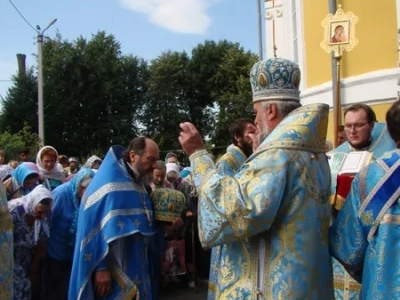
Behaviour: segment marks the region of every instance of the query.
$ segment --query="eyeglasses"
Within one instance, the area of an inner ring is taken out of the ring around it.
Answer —
[[[361,130],[364,126],[368,124],[368,122],[363,123],[350,124],[346,124],[344,125],[344,129],[347,131],[351,131],[353,128],[356,132],[357,131]]]

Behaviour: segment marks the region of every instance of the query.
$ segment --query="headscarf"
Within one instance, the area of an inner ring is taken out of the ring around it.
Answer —
[[[83,168],[87,168],[92,169],[93,164],[97,161],[102,162],[102,159],[95,155],[92,155],[92,156],[88,158],[88,159],[84,165]]]
[[[180,174],[180,170],[178,165],[174,163],[166,163],[166,174],[167,174],[172,171],[173,171],[178,175]]]
[[[33,174],[35,174],[39,176],[40,171],[36,164],[31,162],[23,162],[13,171],[12,176],[12,180],[14,192],[15,191],[19,190],[17,189],[22,189],[24,194],[25,195],[29,194],[35,186],[34,186],[30,189],[25,189],[24,186],[24,182],[27,177]]]
[[[9,201],[8,204],[9,211],[12,212],[19,208],[23,208],[23,213],[29,215],[33,216],[34,211],[37,206],[41,201],[45,199],[49,199],[53,200],[51,193],[44,185],[37,185],[32,191],[32,192],[25,196]],[[49,237],[49,228],[47,224],[46,220],[35,219],[34,226],[34,242],[36,246],[39,236],[41,229]]]
[[[36,158],[36,163],[39,169],[40,173],[40,175],[44,177],[45,178],[49,178],[58,180],[63,182],[65,178],[63,174],[58,168],[57,160],[58,156],[58,153],[54,147],[50,146],[43,146],[39,151]],[[51,149],[55,152],[56,162],[52,170],[51,171],[47,171],[44,167],[41,160],[41,155],[44,149]]]
[[[14,170],[12,167],[7,164],[3,164],[5,165],[0,165],[0,180],[3,181],[12,175],[12,173]]]
[[[78,159],[73,157],[70,157],[68,160],[69,163],[74,162],[78,165],[79,165]]]
[[[59,163],[57,163],[57,167],[59,171],[63,173],[64,171],[64,170],[63,166]]]
[[[180,172],[179,177],[184,178],[185,178],[191,174],[192,172],[190,167],[186,167]]]
[[[78,217],[79,215],[79,206],[80,202],[78,198],[78,192],[79,188],[83,181],[84,180],[88,178],[93,178],[95,174],[91,169],[86,168],[82,168],[79,172],[77,172],[73,178],[66,184],[70,184],[70,190],[72,194],[72,202],[74,206],[75,209],[74,214],[71,225],[69,230],[70,236],[69,244],[74,247],[76,237]]]

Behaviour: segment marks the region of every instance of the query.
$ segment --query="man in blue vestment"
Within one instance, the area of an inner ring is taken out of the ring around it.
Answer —
[[[333,207],[334,216],[340,211],[349,192],[353,176],[341,175],[338,176],[339,170],[347,154],[353,151],[367,151],[372,153],[374,159],[381,157],[385,152],[393,150],[397,147],[388,133],[385,123],[377,123],[375,114],[371,107],[365,104],[354,104],[346,109],[344,113],[344,130],[346,134],[347,140],[337,148],[328,153],[331,172],[331,203]],[[340,263],[333,259],[334,285],[336,300],[358,300],[361,288],[360,284],[356,281],[348,274]]]
[[[98,171],[87,189],[82,201],[80,208],[77,233],[69,294],[69,299],[77,299],[87,300],[100,298],[105,299],[156,299],[153,295],[153,289],[158,289],[152,285],[158,278],[159,274],[155,270],[160,266],[152,266],[152,262],[149,258],[157,232],[153,215],[153,206],[148,194],[147,187],[153,171],[159,158],[159,150],[157,145],[153,140],[143,137],[138,137],[131,141],[127,150],[120,146],[111,147]]]
[[[398,149],[386,153],[380,158],[361,170],[352,183],[351,190],[330,231],[330,249],[332,254],[349,272],[358,282],[362,283],[361,294],[361,299],[400,299],[400,271],[399,267],[400,257],[399,247],[400,243],[400,189],[399,185],[400,171],[400,101],[396,101],[386,114],[387,128]]]
[[[336,196],[337,186],[337,176],[341,165],[346,155],[347,154],[353,151],[370,151],[373,155],[374,159],[381,157],[385,152],[394,150],[396,147],[387,130],[386,123],[376,122],[376,116],[372,108],[365,104],[356,104],[347,108],[344,113],[344,131],[346,132],[347,140],[338,147],[328,153],[331,172],[331,203],[337,211],[340,209],[344,202],[344,199]]]
[[[329,167],[325,152],[325,146],[329,107],[323,103],[301,107],[299,94],[300,70],[294,62],[279,57],[255,63],[250,73],[250,77],[253,93],[253,107],[256,114],[256,123],[260,145],[241,167],[236,175],[222,174],[216,169],[212,159],[206,150],[201,136],[192,123],[181,123],[182,131],[179,138],[182,147],[189,156],[199,194],[198,215],[199,237],[204,248],[221,247],[221,256],[218,263],[218,282],[209,298],[224,300],[245,299],[249,300],[268,299],[314,300],[319,299],[333,299],[332,269],[328,246],[328,233],[330,218],[329,190],[330,184]]]

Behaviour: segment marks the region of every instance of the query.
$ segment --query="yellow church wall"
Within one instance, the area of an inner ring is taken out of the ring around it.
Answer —
[[[344,78],[383,69],[397,68],[398,62],[397,27],[396,0],[374,1],[364,1],[342,0],[344,11],[352,11],[355,15],[359,17],[359,21],[356,25],[356,36],[359,42],[351,52],[344,53],[343,58],[343,62],[342,75]]]
[[[374,111],[376,115],[378,122],[385,122],[386,113],[387,111],[391,106],[393,102],[389,102],[391,103],[382,103],[373,105],[369,105]],[[334,136],[333,116],[333,112],[332,109],[329,113],[329,121],[328,126],[327,139],[333,142]],[[344,118],[343,114],[346,108],[345,108],[343,109],[342,110],[342,123],[344,122]]]
[[[323,29],[321,26],[321,22],[326,16],[329,10],[328,5],[328,0],[324,1],[303,1],[304,29],[305,62],[306,76],[306,82],[307,88],[315,86],[326,82],[332,79],[331,66],[331,62],[330,57],[320,46],[323,36]]]
[[[359,19],[355,29],[356,36],[359,42],[352,51],[344,54],[342,60],[342,78],[354,76],[378,70],[389,69],[397,67],[398,63],[397,27],[396,0],[374,1],[365,1],[341,0],[339,2],[345,12],[352,11]],[[331,80],[331,63],[330,56],[320,47],[320,43],[323,37],[323,29],[320,22],[325,18],[329,11],[328,6],[328,0],[324,1],[303,1],[304,24],[305,62],[307,81],[307,88],[319,85]]]

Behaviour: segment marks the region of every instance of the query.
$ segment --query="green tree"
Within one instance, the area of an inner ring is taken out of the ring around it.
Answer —
[[[213,120],[205,118],[205,122],[209,124],[205,133],[211,138],[211,143],[217,148],[213,150],[213,154],[216,156],[226,151],[225,146],[230,144],[229,126],[236,118],[253,118],[252,100],[251,87],[249,79],[250,70],[253,65],[258,59],[256,55],[243,49],[239,44],[223,40],[218,42],[210,41],[206,41],[193,49],[191,61],[191,72],[195,78],[193,80],[195,88],[195,99],[200,102],[203,107],[214,108],[215,114],[208,114]]]
[[[32,68],[27,70],[27,75],[19,75],[13,76],[13,84],[9,90],[5,98],[1,98],[2,106],[0,120],[0,132],[4,132],[7,128],[10,133],[16,133],[23,129],[25,123],[30,124],[32,131],[37,132],[38,125],[37,106],[38,99],[37,92],[37,79]]]
[[[111,144],[121,144],[126,145],[131,138],[139,134],[149,135],[159,143],[161,151],[180,148],[177,138],[179,134],[179,122],[190,121],[195,124],[210,145],[225,146],[229,144],[228,128],[231,122],[237,117],[252,117],[251,92],[249,81],[249,72],[252,65],[256,60],[256,55],[245,51],[239,44],[226,41],[207,41],[196,46],[190,56],[185,52],[166,51],[148,65],[146,61],[135,56],[122,54],[121,46],[114,36],[101,31],[87,39],[80,37],[73,41],[64,40],[58,33],[55,40],[45,41],[43,50],[45,143],[54,146],[59,152],[72,156],[87,157],[94,151],[105,152]],[[3,109],[0,119],[0,129],[4,131],[8,128],[10,135],[19,132],[22,128],[23,121],[27,121],[35,133],[37,129],[37,107],[36,78],[32,68],[25,77],[15,77],[15,83],[3,101]]]
[[[180,149],[177,139],[180,131],[178,125],[183,121],[192,121],[205,138],[211,138],[211,144],[221,147],[218,152],[224,152],[226,147],[230,142],[229,127],[233,120],[240,117],[253,118],[251,96],[251,88],[249,80],[250,69],[257,60],[257,55],[245,51],[239,44],[225,41],[207,41],[196,46],[192,51],[191,58],[184,52],[177,52],[167,51],[151,62],[149,70],[148,95],[141,119],[144,128],[143,132],[153,137],[159,144],[163,155],[171,149]],[[216,151],[216,155],[220,154]]]
[[[193,47],[189,67],[189,72],[191,75],[191,107],[198,109],[192,109],[191,118],[193,122],[201,131],[204,136],[210,135],[215,127],[217,121],[215,112],[218,106],[218,102],[217,100],[224,87],[224,83],[217,80],[216,76],[227,53],[230,49],[239,47],[239,44],[230,42],[226,40],[222,40],[217,42],[211,40],[207,40],[203,43],[199,44],[194,48]]]
[[[46,143],[54,146],[62,152],[80,157],[88,156],[92,149],[100,149],[106,151],[111,144],[126,144],[138,131],[138,125],[136,121],[142,105],[146,91],[144,84],[147,78],[147,63],[138,57],[122,55],[120,45],[113,35],[109,35],[104,32],[97,32],[90,40],[80,37],[72,42],[64,40],[59,36],[57,40],[46,42],[43,49],[45,82],[45,105]]]
[[[190,81],[190,75],[187,68],[189,61],[188,55],[184,52],[177,52],[167,51],[151,62],[149,69],[149,75],[147,85],[148,91],[140,120],[143,127],[143,133],[153,138],[164,152],[170,149],[179,149],[180,147],[177,138],[179,134],[179,123],[190,120],[189,110],[190,112],[190,95],[188,94]]]
[[[239,47],[233,47],[225,53],[224,59],[215,75],[215,81],[219,83],[220,87],[216,96],[216,102],[219,108],[215,129],[212,134],[212,142],[218,146],[231,144],[229,130],[230,125],[235,119],[242,118],[254,119],[252,100],[252,93],[249,75],[251,68],[258,59],[256,55],[250,52],[245,52],[243,48]]]
[[[5,130],[0,136],[0,149],[4,150],[7,161],[12,160],[19,160],[19,151],[25,150],[29,151],[31,158],[34,158],[35,154],[38,153],[40,140],[36,133],[32,133],[32,128],[26,123],[22,123],[23,126],[21,130],[14,134],[9,130]]]

